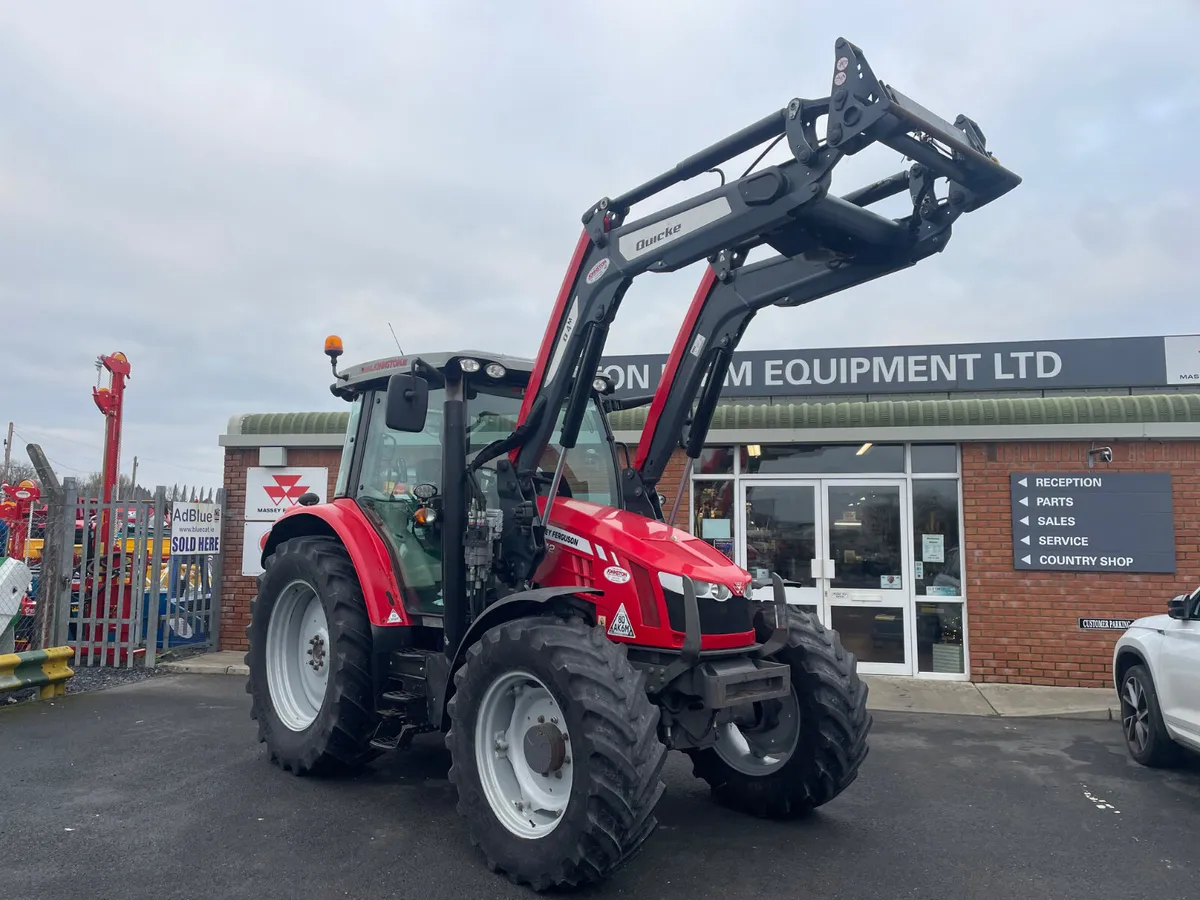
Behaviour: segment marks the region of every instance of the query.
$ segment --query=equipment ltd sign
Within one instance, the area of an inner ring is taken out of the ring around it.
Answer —
[[[823,395],[1122,387],[1151,387],[1200,382],[1200,336],[1170,336],[1046,341],[782,351],[747,351],[735,353],[725,377],[723,397],[819,396]],[[655,390],[666,363],[666,355],[605,357],[599,371],[613,380],[618,397]]]
[[[261,554],[272,524],[286,511],[298,505],[299,498],[309,492],[314,493],[322,504],[326,502],[328,487],[328,469],[324,467],[252,467],[247,470],[242,556],[242,575],[249,576],[261,575]]]

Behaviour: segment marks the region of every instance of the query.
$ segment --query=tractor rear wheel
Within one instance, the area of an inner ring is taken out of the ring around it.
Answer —
[[[694,775],[708,782],[715,798],[724,805],[764,818],[791,818],[821,806],[841,794],[855,779],[866,755],[872,718],[866,707],[867,688],[857,675],[855,655],[845,650],[835,630],[825,628],[812,614],[790,608],[790,632],[787,644],[772,658],[790,666],[792,687],[790,696],[738,710],[738,722],[722,726],[716,746],[691,751]]]
[[[251,619],[246,631],[249,647],[244,659],[250,671],[246,689],[252,698],[251,717],[257,721],[259,741],[267,744],[270,761],[297,775],[316,774],[363,763],[379,754],[368,745],[380,723],[373,704],[370,624],[357,575],[343,545],[329,536],[305,536],[283,541],[265,561],[264,571],[258,578],[258,595],[251,601]]]
[[[657,734],[659,711],[647,698],[643,675],[630,665],[623,648],[608,640],[602,627],[591,627],[579,618],[539,616],[510,621],[490,629],[467,651],[465,663],[455,674],[455,692],[447,707],[452,724],[445,740],[453,758],[449,776],[458,793],[458,811],[467,821],[472,842],[482,850],[489,868],[536,890],[600,882],[633,857],[656,826],[654,810],[665,787],[659,776],[667,753]]]

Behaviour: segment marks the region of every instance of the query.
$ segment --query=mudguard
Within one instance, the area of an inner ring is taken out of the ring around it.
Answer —
[[[602,589],[575,585],[541,588],[515,593],[487,607],[469,627],[455,653],[447,671],[429,679],[430,687],[435,691],[440,690],[440,696],[435,696],[431,705],[431,721],[442,721],[443,731],[449,727],[445,706],[453,693],[453,674],[461,665],[466,652],[482,635],[495,626],[523,616],[535,615],[544,610],[547,602],[568,596],[589,594],[602,595]],[[590,624],[596,624],[594,607],[584,601],[578,604],[579,611],[590,617]],[[438,656],[431,656],[431,667]]]
[[[412,624],[405,607],[405,599],[395,574],[396,565],[384,541],[355,502],[347,498],[339,498],[330,503],[292,508],[273,524],[263,548],[262,561],[271,554],[279,543],[295,537],[317,534],[336,536],[346,548],[358,576],[371,624],[377,627],[407,626]]]

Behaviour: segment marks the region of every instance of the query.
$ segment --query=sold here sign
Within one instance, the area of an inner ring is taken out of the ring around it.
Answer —
[[[176,501],[173,505],[171,520],[171,551],[172,556],[216,554],[220,552],[221,515],[219,505],[213,502]]]

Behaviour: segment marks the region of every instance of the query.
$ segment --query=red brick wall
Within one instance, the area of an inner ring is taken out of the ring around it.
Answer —
[[[221,588],[221,604],[218,636],[220,649],[244,651],[247,647],[245,631],[249,621],[249,604],[256,591],[256,578],[241,575],[246,478],[247,469],[258,465],[258,448],[227,448],[225,452],[223,483],[226,490],[226,515],[221,543],[225,549]],[[289,449],[286,454],[289,466],[328,466],[328,496],[333,495],[341,449]]]
[[[241,575],[246,476],[246,469],[258,465],[258,448],[226,448],[223,483],[227,493],[227,510],[222,541],[227,548],[222,575],[222,598],[219,631],[220,649],[244,651],[247,647],[245,631],[249,621],[249,604],[256,591],[256,578]],[[288,466],[326,466],[329,470],[328,493],[333,495],[341,452],[340,448],[304,449],[288,448]],[[667,510],[673,503],[686,458],[680,450],[665,471],[658,490],[667,497]],[[678,527],[688,529],[689,497],[685,491],[680,514],[675,520]],[[631,460],[637,447],[630,447]]]
[[[1177,568],[1175,575],[1024,572],[1013,570],[1010,486],[1010,472],[1076,472],[1087,469],[1088,442],[963,444],[964,538],[969,650],[972,680],[1074,686],[1111,687],[1111,654],[1120,631],[1083,632],[1078,629],[1078,617],[1132,618],[1165,612],[1167,599],[1200,583],[1200,442],[1112,442],[1113,462],[1096,466],[1096,472],[1163,472],[1172,474]]]
[[[1012,471],[1050,472],[1086,469],[1088,442],[963,444],[964,547],[971,678],[980,681],[1103,687],[1110,686],[1111,653],[1119,632],[1081,632],[1076,625],[1079,617],[1133,618],[1164,611],[1167,598],[1200,584],[1200,442],[1112,442],[1114,460],[1099,471],[1169,472],[1173,474],[1177,565],[1176,575],[1017,572],[1012,566],[1009,476]],[[257,465],[258,449],[227,449],[224,482],[228,496],[224,540],[227,548],[223,576],[220,633],[221,649],[244,650],[250,600],[255,592],[255,578],[240,575],[246,468]],[[334,490],[340,449],[288,450],[289,465],[329,467],[329,494]],[[668,515],[684,468],[683,451],[677,451],[659,485]],[[690,530],[690,502],[686,491],[676,526]]]

